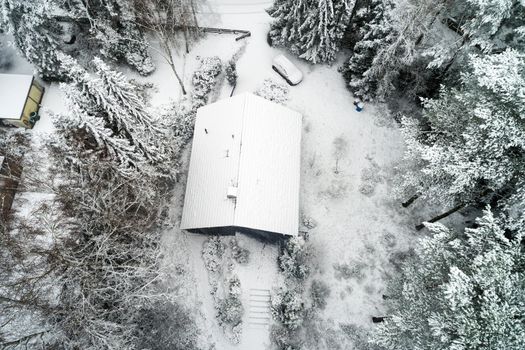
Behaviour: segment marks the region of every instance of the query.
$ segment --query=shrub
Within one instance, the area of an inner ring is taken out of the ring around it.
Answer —
[[[352,264],[352,267],[348,264],[334,264],[333,266],[335,271],[335,275],[338,280],[343,279],[347,280],[354,278],[358,280],[362,280],[365,276],[363,270],[367,267],[366,264],[357,262]]]
[[[310,295],[312,303],[312,308],[324,309],[327,303],[326,299],[330,296],[330,290],[327,284],[323,282],[318,280],[314,280],[311,285],[310,290]]]
[[[228,82],[231,86],[235,86],[237,81],[238,75],[236,69],[236,63],[234,60],[230,60],[225,68],[226,78]]]
[[[216,56],[212,57],[198,58],[200,61],[200,67],[193,73],[192,82],[194,88],[192,96],[194,101],[194,109],[205,105],[208,101],[208,97],[217,83],[217,78],[222,70],[222,63],[219,57]]]
[[[169,120],[169,127],[173,130],[173,134],[179,146],[183,146],[190,140],[193,135],[196,113],[196,111],[193,107],[192,102],[187,99],[184,99],[177,103],[172,102],[159,113],[161,122],[165,123]]]
[[[313,228],[317,227],[317,222],[311,217],[304,215],[302,217],[302,221],[304,226],[309,229],[313,229]]]
[[[247,264],[249,261],[250,251],[247,249],[240,246],[239,245],[238,240],[235,238],[230,241],[230,247],[232,252],[232,256],[234,260],[240,264]]]
[[[296,330],[291,330],[281,325],[272,325],[270,332],[270,337],[272,341],[276,346],[278,350],[298,350],[302,349],[302,341],[299,335]]]
[[[235,326],[242,322],[242,316],[244,311],[240,299],[236,296],[229,295],[228,297],[219,301],[217,307],[217,317],[221,324],[223,323]]]
[[[204,242],[202,252],[203,259],[207,270],[211,272],[219,271],[223,255],[225,251],[226,246],[225,245],[218,236],[211,237]]]
[[[370,196],[374,193],[375,189],[375,187],[373,183],[368,182],[364,182],[360,184],[359,188],[359,192],[363,194],[363,195]]]
[[[216,307],[217,311],[217,318],[221,324],[226,324],[230,325],[234,327],[241,324],[244,311],[240,297],[241,292],[240,281],[237,276],[233,276],[228,283],[228,291],[227,296],[223,299],[218,301],[218,303]]]
[[[281,104],[284,104],[288,99],[289,88],[285,85],[277,82],[271,79],[267,79],[256,89],[255,94],[268,100],[274,102]]]
[[[299,292],[298,288],[289,290],[281,289],[272,302],[272,316],[284,325],[287,329],[292,330],[298,329],[303,323],[305,312],[305,306],[303,301],[303,297],[300,291]]]
[[[293,277],[299,279],[304,279],[310,274],[309,257],[309,252],[305,241],[302,237],[296,236],[290,238],[282,248],[278,261],[280,269],[289,277]]]
[[[340,199],[346,197],[346,196],[348,192],[348,182],[346,179],[334,178],[336,179],[332,179],[329,185],[325,190],[321,192],[321,194],[327,196],[328,198],[335,199]]]

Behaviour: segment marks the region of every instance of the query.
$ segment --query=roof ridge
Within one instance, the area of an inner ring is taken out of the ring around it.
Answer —
[[[241,169],[242,149],[243,138],[244,134],[245,118],[245,114],[247,101],[250,94],[245,92],[243,97],[245,98],[242,102],[241,121],[240,134],[239,147],[237,167],[237,174],[236,179],[237,191],[239,191],[240,187],[240,173]],[[237,203],[239,194],[242,195],[242,193],[237,192],[237,197],[236,197],[234,205],[233,221],[233,225],[235,225],[237,220]]]

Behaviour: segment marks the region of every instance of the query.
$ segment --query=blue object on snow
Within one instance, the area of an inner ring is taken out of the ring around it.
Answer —
[[[357,112],[361,112],[362,111],[364,107],[362,103],[360,102],[359,101],[356,105],[356,110]]]

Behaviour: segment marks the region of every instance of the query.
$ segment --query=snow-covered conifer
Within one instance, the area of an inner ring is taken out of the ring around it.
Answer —
[[[389,22],[388,17],[392,4],[389,0],[384,1],[380,0],[371,0],[366,7],[361,8],[356,13],[354,20],[363,25],[358,29],[360,40],[355,44],[350,57],[344,64],[341,70],[350,90],[357,96],[364,100],[369,100],[373,98],[375,94],[377,82],[374,78],[369,76],[367,72],[370,67],[379,48],[385,45],[388,41],[393,39],[392,32],[393,28]]]
[[[405,186],[412,187],[415,193],[420,193],[427,200],[453,205],[489,200],[493,195],[503,207],[506,200],[516,193],[525,176],[525,125],[522,120],[525,109],[525,55],[510,49],[500,54],[471,57],[468,71],[463,74],[461,80],[461,87],[452,89],[443,88],[438,99],[424,99],[424,117],[430,126],[423,131],[416,121],[405,118],[403,131],[407,145],[406,159],[416,160],[420,165],[420,170],[407,173],[405,177]]]
[[[143,166],[146,171],[144,159],[151,164],[161,164],[171,157],[171,148],[162,125],[157,126],[155,121],[148,112],[145,105],[138,96],[133,87],[122,74],[111,70],[103,61],[97,58],[93,60],[96,75],[90,74],[73,59],[64,55],[60,55],[63,67],[68,71],[71,83],[62,86],[71,104],[75,106],[79,116],[75,117],[69,113],[68,118],[73,118],[79,127],[90,132],[91,136],[96,140],[98,146],[105,145],[108,150],[108,155],[119,163],[137,169]],[[127,157],[119,154],[123,152],[136,155]],[[122,139],[128,143],[124,148]],[[114,138],[120,141],[114,142]]]
[[[267,11],[274,19],[271,25],[270,35],[272,43],[286,47],[300,57],[314,63],[333,61],[341,46],[341,41],[350,20],[350,16],[355,2],[354,0],[344,0],[340,1],[330,0],[275,0],[273,4]]]
[[[60,115],[55,122],[56,126],[67,139],[78,148],[89,154],[106,159],[114,160],[122,174],[128,176],[132,174],[135,169],[140,168],[145,161],[143,156],[129,140],[120,136],[107,127],[106,122],[100,115],[101,109],[83,93],[79,87],[72,84],[68,84],[62,83],[60,87],[66,98],[66,104],[68,108],[68,113]]]
[[[440,224],[427,224],[433,235],[418,242],[414,255],[403,266],[402,273],[394,278],[389,293],[390,314],[376,332],[372,340],[387,350],[419,349],[424,350],[443,349],[516,350],[525,348],[525,320],[521,317],[525,303],[525,277],[522,238],[523,230],[515,233],[512,239],[506,238],[503,226],[488,209],[477,222],[478,227],[459,233]]]
[[[123,0],[97,0],[89,2],[79,1],[73,1],[66,7],[68,16],[72,17],[79,25],[90,24],[86,31],[89,31],[90,39],[98,45],[98,50],[104,57],[115,60],[123,61],[133,67],[142,75],[149,75],[155,68],[149,53],[147,44],[145,40],[144,35],[137,24],[135,6],[133,1]],[[62,3],[61,7],[65,7]]]
[[[426,44],[427,47],[423,50],[422,55],[432,58],[428,64],[429,68],[441,68],[446,72],[458,60],[462,65],[469,53],[481,51],[485,53],[490,53],[494,50],[499,51],[509,47],[518,48],[523,41],[520,37],[519,28],[525,25],[525,5],[516,0],[494,0],[488,1],[469,0],[462,2],[453,2],[447,11],[442,11],[445,20],[455,22],[455,31],[460,37],[456,40],[452,41],[434,39]]]
[[[0,26],[4,28],[8,34],[13,35],[15,45],[19,51],[30,63],[34,65],[39,75],[47,79],[62,79],[64,73],[61,68],[57,55],[59,48],[59,38],[61,34],[61,28],[55,20],[51,17],[52,5],[49,0],[37,0],[29,2],[24,0],[0,0]]]

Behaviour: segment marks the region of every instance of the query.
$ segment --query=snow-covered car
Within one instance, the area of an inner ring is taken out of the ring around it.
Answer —
[[[291,85],[296,85],[300,83],[303,79],[303,75],[301,71],[289,60],[285,56],[281,54],[281,55],[276,56],[273,60],[272,68],[279,74]]]

